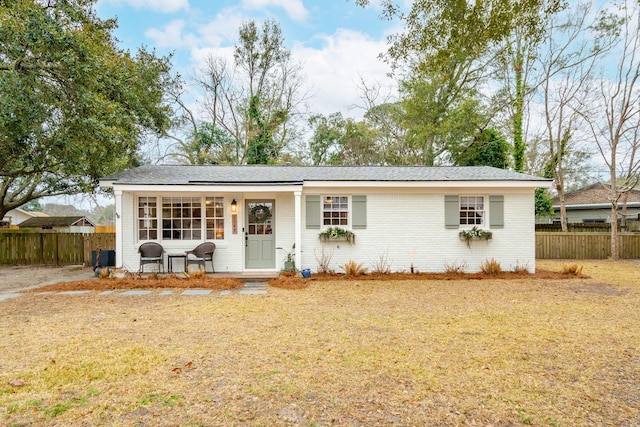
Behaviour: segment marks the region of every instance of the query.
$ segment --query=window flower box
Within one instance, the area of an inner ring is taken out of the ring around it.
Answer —
[[[459,232],[459,236],[460,240],[465,241],[468,247],[470,248],[470,242],[473,240],[491,240],[493,235],[491,231],[481,229],[476,226],[472,228],[467,230],[463,230]]]
[[[319,234],[319,239],[324,242],[329,241],[346,241],[351,244],[355,244],[355,235],[352,231],[348,230],[338,227],[329,227],[324,231]]]

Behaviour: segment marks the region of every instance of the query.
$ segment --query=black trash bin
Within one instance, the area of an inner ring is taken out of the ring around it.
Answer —
[[[115,250],[100,250],[99,263],[101,267],[115,267]],[[92,251],[92,267],[95,268],[98,260],[97,251]]]

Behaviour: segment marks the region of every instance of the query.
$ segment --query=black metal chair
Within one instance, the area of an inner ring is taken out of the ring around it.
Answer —
[[[199,245],[192,250],[186,252],[187,271],[189,264],[196,263],[204,268],[206,272],[206,260],[211,262],[212,273],[216,273],[213,264],[213,255],[216,247],[214,243],[210,242],[206,242]]]
[[[153,242],[142,243],[138,249],[138,251],[140,254],[140,265],[139,272],[143,272],[145,264],[157,264],[158,271],[163,271],[164,269],[163,255],[164,251],[163,247],[159,243]]]

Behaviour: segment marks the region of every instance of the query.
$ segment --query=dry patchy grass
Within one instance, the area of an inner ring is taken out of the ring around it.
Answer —
[[[30,295],[0,303],[0,420],[7,425],[169,425],[300,425],[401,426],[444,425],[637,425],[640,418],[640,368],[638,326],[640,322],[640,265],[629,262],[583,262],[586,278],[526,277],[486,280],[312,280],[301,290],[270,288],[267,296],[226,296],[194,297],[153,295],[140,297],[85,295]],[[545,270],[560,271],[563,263],[547,261],[538,263]]]

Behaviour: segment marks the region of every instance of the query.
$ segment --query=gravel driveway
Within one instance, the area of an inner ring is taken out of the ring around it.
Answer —
[[[45,266],[0,266],[0,293],[6,293],[33,288],[45,285],[68,281],[85,280],[94,277],[93,270],[89,267],[75,266],[70,266],[53,267]]]

